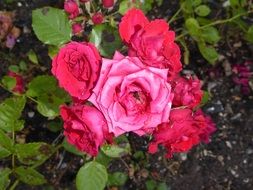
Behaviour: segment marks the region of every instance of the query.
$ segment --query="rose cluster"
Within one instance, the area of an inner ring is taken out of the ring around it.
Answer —
[[[180,50],[178,46],[175,42],[175,34],[169,27],[166,21],[159,19],[149,21],[141,11],[137,9],[131,9],[124,16],[119,25],[119,32],[122,39],[128,48],[128,56],[124,56],[120,52],[116,51],[112,59],[102,58],[94,45],[88,42],[71,42],[60,49],[58,55],[53,59],[52,68],[52,73],[59,80],[59,85],[67,91],[73,98],[73,102],[70,106],[62,105],[60,109],[61,115],[64,121],[64,133],[69,143],[73,144],[80,150],[94,156],[98,155],[99,147],[105,143],[113,143],[113,138],[129,132],[133,132],[140,136],[145,135],[152,135],[153,139],[149,146],[149,152],[154,154],[157,150],[159,145],[163,145],[167,150],[167,157],[171,157],[174,152],[185,152],[195,145],[201,142],[209,143],[209,135],[214,132],[216,128],[210,117],[206,116],[199,108],[203,94],[200,81],[196,77],[188,76],[180,76],[179,72],[183,69],[180,60]]]

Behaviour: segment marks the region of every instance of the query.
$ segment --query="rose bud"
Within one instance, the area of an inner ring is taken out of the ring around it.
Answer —
[[[21,94],[24,92],[24,81],[21,75],[18,74],[14,72],[10,71],[9,70],[8,76],[14,78],[16,80],[16,84],[14,88],[11,90],[14,92]]]
[[[81,24],[76,23],[72,25],[72,32],[73,34],[77,34],[81,33],[83,29]]]
[[[95,13],[92,17],[92,21],[95,25],[100,24],[102,23],[104,19],[103,14],[99,12],[100,13]]]
[[[64,10],[69,14],[69,18],[72,19],[73,19],[78,16],[80,12],[79,13],[79,8],[77,2],[74,0],[66,0],[64,3]]]
[[[102,0],[102,3],[105,8],[108,8],[113,7],[114,3],[114,0]]]

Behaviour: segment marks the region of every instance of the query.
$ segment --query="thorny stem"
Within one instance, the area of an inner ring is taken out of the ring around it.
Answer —
[[[182,7],[180,7],[177,11],[170,19],[168,22],[168,24],[171,24],[176,18],[181,11],[182,9]]]
[[[245,13],[242,13],[235,16],[227,19],[219,20],[213,22],[209,24],[204,25],[199,27],[201,29],[207,28],[208,27],[217,25],[222,24],[229,22],[231,22],[238,18],[242,16],[247,15],[251,13],[253,13],[253,10],[249,11]],[[177,41],[181,38],[190,33],[187,31],[185,32],[180,35],[176,37],[176,41]]]
[[[18,184],[19,182],[19,180],[17,178],[14,183],[12,185],[9,190],[14,190]]]

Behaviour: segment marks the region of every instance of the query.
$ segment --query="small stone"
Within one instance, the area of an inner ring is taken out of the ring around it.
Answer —
[[[232,168],[231,171],[230,171],[233,176],[237,178],[238,176],[239,178],[239,174],[234,170]]]
[[[181,160],[183,161],[187,160],[187,154],[183,153],[181,153],[180,156]]]
[[[232,149],[232,144],[228,141],[225,142],[228,148]]]
[[[246,150],[246,154],[250,154],[248,155],[253,154],[253,149],[249,148]]]
[[[242,46],[242,42],[241,41],[234,44],[232,45],[236,48],[241,47]]]
[[[245,183],[248,183],[250,181],[249,178],[247,178],[243,179],[244,184]]]
[[[28,111],[28,116],[29,118],[33,118],[35,114],[35,112],[31,112],[33,111],[29,112]]]

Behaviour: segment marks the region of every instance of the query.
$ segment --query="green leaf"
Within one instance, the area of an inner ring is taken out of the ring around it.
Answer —
[[[16,85],[16,79],[12,77],[8,76],[4,76],[2,79],[2,82],[5,87],[9,90],[11,91]]]
[[[38,64],[38,60],[37,56],[33,50],[30,50],[28,53],[28,57],[31,62],[37,64]]]
[[[38,9],[32,11],[32,26],[35,33],[39,39],[40,40],[46,44],[49,44],[58,46],[67,42],[71,40],[71,26],[67,16],[64,10],[50,7],[46,7]]]
[[[22,71],[26,71],[27,69],[27,63],[25,61],[21,60],[19,63],[19,67]]]
[[[14,97],[5,99],[5,101],[0,104],[0,129],[1,129],[7,132],[16,131],[21,130],[23,127],[24,121],[20,120],[18,120],[24,108],[26,102],[26,98],[23,96],[17,96],[19,97]]]
[[[101,149],[104,153],[105,154],[110,157],[115,158],[119,158],[126,155],[130,153],[130,146],[128,143],[125,147],[121,147],[117,145],[105,145],[101,147]]]
[[[17,176],[17,178],[21,181],[30,185],[41,185],[47,182],[46,181],[46,180],[43,175],[38,172],[32,168],[26,168],[22,166],[17,168],[14,171]]]
[[[112,174],[109,174],[108,177],[108,185],[111,186],[120,186],[124,185],[128,178],[128,176],[124,173],[120,172],[116,172]]]
[[[156,181],[152,180],[149,180],[145,182],[145,183],[147,190],[155,190],[155,189],[157,185]]]
[[[218,58],[219,54],[217,52],[213,47],[208,46],[207,47],[205,43],[201,42],[199,42],[198,45],[198,47],[202,55],[209,63],[214,64]]]
[[[31,81],[28,86],[27,95],[32,97],[37,98],[38,103],[37,105],[37,109],[43,116],[53,118],[59,115],[59,106],[65,103],[66,102],[70,101],[70,98],[66,92],[62,89],[58,87],[56,79],[52,76],[43,75],[39,76],[38,76]]]
[[[231,6],[234,7],[235,7],[240,5],[240,1],[239,3],[240,0],[229,0]]]
[[[208,43],[213,44],[217,43],[220,39],[220,36],[218,30],[214,27],[208,27],[203,29],[202,30],[202,36],[204,40]]]
[[[202,0],[191,0],[192,2],[192,6],[195,7],[201,4],[202,2]]]
[[[102,150],[100,150],[99,153],[96,158],[96,161],[101,164],[105,166],[106,168],[112,160],[113,159],[104,154]]]
[[[200,27],[198,21],[194,18],[188,18],[185,23],[187,29],[192,37],[197,37],[201,36],[201,32]]]
[[[134,7],[134,3],[130,2],[132,1],[127,0],[123,0],[122,2],[121,0],[119,7],[119,11],[118,12],[122,15],[123,15],[130,9]]]
[[[111,57],[115,52],[115,50],[119,49],[122,47],[122,43],[119,36],[118,30],[117,30],[109,25],[107,24],[101,24],[93,27],[90,37],[90,42],[94,43],[95,45],[99,50],[102,56]]]
[[[153,8],[152,4],[153,6],[154,0],[144,0],[146,1],[141,0],[137,0],[136,2],[137,4],[137,8],[139,8],[143,10],[144,12],[145,13],[146,13],[152,9]]]
[[[85,153],[78,150],[75,146],[70,144],[70,143],[67,142],[66,138],[65,138],[62,145],[63,145],[64,149],[71,153],[72,153],[79,156],[83,156]]]
[[[106,185],[106,184],[108,177],[107,171],[105,167],[102,165],[94,161],[87,163],[79,169],[78,174],[77,172],[76,182],[77,190],[103,190]]]
[[[6,190],[10,183],[9,175],[11,174],[11,170],[8,168],[2,168],[4,169],[0,169],[0,175],[1,173],[0,178],[0,190]]]
[[[0,128],[0,159],[1,159],[10,155],[11,155],[11,154],[13,151],[13,143],[12,139],[10,139]]]
[[[16,65],[10,65],[8,68],[8,70],[12,71],[16,73],[20,72],[19,71],[19,67]]]
[[[250,26],[246,34],[246,40],[252,43],[253,43],[253,25],[251,26]]]
[[[131,148],[127,138],[124,136],[120,136],[115,139],[116,143],[111,145],[107,144],[101,147],[101,149],[105,155],[106,155],[112,158],[119,158],[128,154],[130,154],[131,150]]]
[[[56,54],[57,56],[58,51],[59,53],[59,48],[56,46],[49,46],[48,49],[48,55],[49,55],[52,60]]]
[[[35,165],[33,164],[39,165],[43,163],[53,152],[53,147],[45,143],[41,142],[39,143],[34,143],[20,144],[16,144],[15,146],[15,150],[19,161],[24,164],[29,165]]]
[[[211,10],[207,5],[201,5],[197,7],[196,6],[195,10],[194,10],[197,15],[204,17],[210,14]]]
[[[157,190],[168,190],[168,188],[166,184],[167,183],[159,183],[157,187]]]
[[[202,106],[206,104],[209,100],[209,93],[206,91],[205,90],[203,95],[202,98],[200,105]]]

